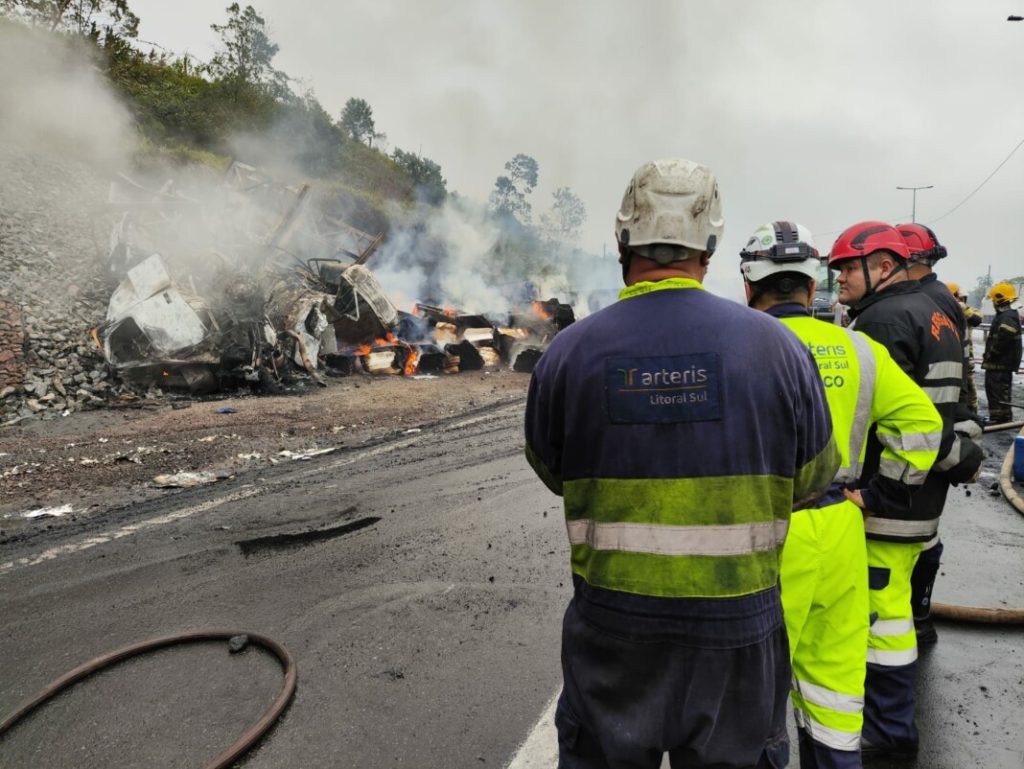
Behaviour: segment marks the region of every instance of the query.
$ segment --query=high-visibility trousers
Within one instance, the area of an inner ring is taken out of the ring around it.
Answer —
[[[868,540],[869,592],[872,620],[868,641],[868,649],[863,736],[864,742],[875,747],[897,751],[916,752],[918,744],[918,735],[914,717],[915,713],[914,692],[917,664],[917,644],[911,604],[911,577],[923,543],[903,543]]]
[[[781,582],[784,617],[790,641],[793,676],[791,699],[801,736],[801,766],[810,769],[819,766],[860,766],[860,746],[869,619],[867,555],[862,511],[852,503],[845,501],[825,508],[794,511],[782,555]]]

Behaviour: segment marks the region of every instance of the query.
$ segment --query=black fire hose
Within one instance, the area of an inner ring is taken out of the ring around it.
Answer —
[[[84,678],[131,657],[177,644],[226,640],[243,637],[271,652],[282,666],[284,678],[281,690],[271,706],[257,722],[247,729],[244,734],[203,769],[226,769],[258,742],[285,710],[295,692],[297,680],[297,670],[294,660],[286,648],[274,640],[262,635],[237,631],[213,630],[201,630],[187,633],[161,637],[128,646],[93,659],[69,672],[46,686],[43,690],[0,723],[0,737],[10,730],[16,723],[41,705]]]
[[[931,615],[957,622],[1020,625],[1024,625],[1024,608],[982,608],[936,603],[932,603],[930,609]],[[1024,501],[1013,487],[1012,470],[1014,448],[1012,444],[1004,459],[1000,475],[1000,486],[1005,497],[1018,512],[1024,515]],[[991,425],[984,428],[985,433],[1024,427],[1024,422],[1012,422],[1003,424]]]

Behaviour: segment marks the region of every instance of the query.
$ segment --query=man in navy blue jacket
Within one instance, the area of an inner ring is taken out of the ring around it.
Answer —
[[[564,618],[562,652],[564,687],[556,712],[561,768],[658,767],[665,752],[675,766],[748,769],[784,766],[788,759],[785,714],[790,668],[778,586],[780,553],[792,510],[811,505],[829,487],[839,463],[823,388],[813,360],[798,338],[771,317],[706,292],[701,284],[724,226],[717,183],[707,167],[685,160],[663,160],[642,165],[627,188],[615,225],[626,287],[618,302],[559,332],[533,372],[526,413],[526,454],[534,469],[552,491],[563,496],[575,593]]]

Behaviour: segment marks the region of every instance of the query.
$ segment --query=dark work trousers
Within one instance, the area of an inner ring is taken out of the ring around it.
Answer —
[[[626,613],[588,601],[578,590],[564,617],[562,645],[563,689],[555,715],[559,744],[559,769],[658,769],[666,752],[674,769],[780,769],[788,763],[789,751],[785,716],[790,677],[788,646],[780,609],[765,602],[765,610],[752,631],[750,617],[729,617],[728,599],[706,602],[709,612],[685,618]]]
[[[1013,372],[1008,371],[986,370],[985,375],[985,388],[988,401],[988,413],[990,421],[1000,423],[1013,421],[1011,406],[1001,404],[1011,402],[1011,389]]]
[[[882,666],[868,662],[866,674],[866,690],[862,744],[888,752],[900,754],[913,754],[917,752],[919,738],[914,716],[914,698],[906,696],[908,692],[913,692],[917,674],[917,661],[904,666]]]
[[[929,616],[933,588],[940,565],[940,561],[944,547],[940,539],[934,546],[922,551],[914,567],[911,577],[911,602],[914,620],[921,620]]]

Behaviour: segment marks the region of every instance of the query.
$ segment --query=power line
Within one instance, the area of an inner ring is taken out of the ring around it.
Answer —
[[[954,207],[945,213],[935,219],[928,221],[929,225],[941,220],[952,214],[962,206],[993,178],[998,171],[1003,167],[1024,144],[1023,138],[1004,159],[979,185]],[[838,230],[823,232],[814,232],[814,237],[820,237],[837,234],[844,230]],[[885,217],[879,221],[900,221],[906,218],[904,215],[899,217]]]
[[[1024,144],[1024,139],[1022,139],[1007,156],[982,182],[959,203],[944,214],[928,222],[929,225],[947,217],[958,209],[979,191],[1001,169]]]

